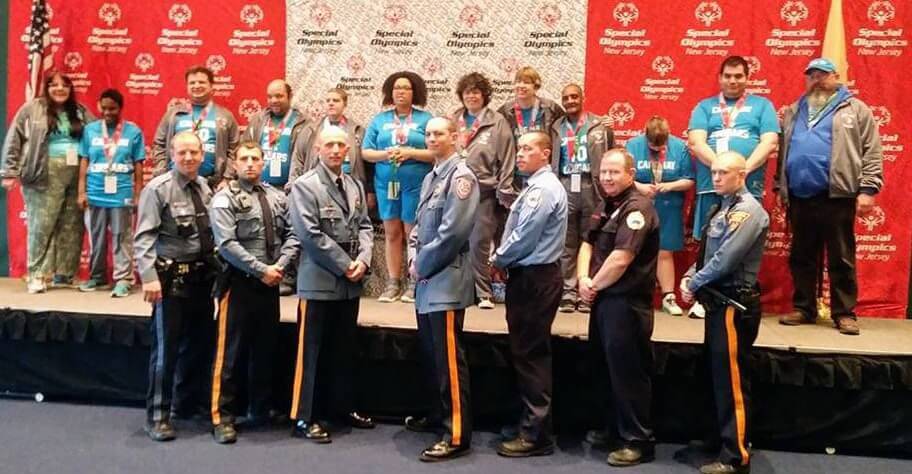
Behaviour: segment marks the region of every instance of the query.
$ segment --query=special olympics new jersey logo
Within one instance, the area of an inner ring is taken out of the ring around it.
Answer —
[[[182,27],[190,21],[192,17],[192,11],[187,4],[173,4],[169,10],[168,17],[177,27]]]
[[[874,106],[870,107],[875,121],[879,127],[883,127],[887,125],[891,122],[892,117],[891,113],[887,107],[883,106]]]
[[[865,215],[859,215],[856,220],[870,232],[885,223],[885,213],[880,206],[874,206],[872,211]]]
[[[498,65],[499,67],[506,75],[511,76],[519,69],[520,65],[518,59],[511,57],[501,59]]]
[[[149,53],[139,53],[136,57],[134,62],[135,66],[145,73],[149,70],[154,67],[155,63],[154,57]]]
[[[785,2],[780,10],[780,18],[794,27],[800,22],[808,18],[809,12],[808,7],[803,3],[805,2],[799,0],[795,1],[789,1]]]
[[[238,113],[242,116],[249,121],[251,118],[262,110],[261,104],[255,99],[245,99],[240,102],[238,109]]]
[[[613,18],[624,26],[628,26],[639,18],[639,11],[635,4],[631,2],[620,2],[614,7],[613,14]]]
[[[556,3],[546,3],[540,7],[537,12],[537,16],[540,21],[549,28],[555,28],[562,17],[561,11],[559,7]]]
[[[723,14],[721,6],[715,1],[711,1],[707,2],[703,2],[699,3],[695,10],[695,18],[707,27],[711,26],[715,22],[721,19]]]
[[[384,19],[393,26],[396,26],[407,18],[407,10],[404,5],[397,3],[393,3],[387,5],[384,11]]]
[[[610,107],[607,114],[614,124],[618,126],[622,126],[631,121],[635,116],[635,111],[632,105],[628,102],[615,102]]]
[[[466,5],[461,11],[459,17],[459,21],[471,29],[483,19],[483,11],[478,5]]]
[[[758,57],[754,56],[747,56],[743,58],[748,62],[749,74],[751,76],[755,75],[761,71],[762,67],[761,63]]]
[[[98,18],[105,22],[110,27],[120,19],[122,15],[121,9],[117,3],[103,3],[98,11]]]
[[[360,54],[353,55],[347,60],[346,65],[349,71],[353,75],[358,75],[364,68],[366,64],[364,57]]]
[[[264,11],[258,4],[249,4],[243,6],[240,12],[240,20],[246,24],[249,28],[253,28],[258,23],[264,19]]]
[[[314,100],[309,103],[306,108],[305,111],[310,119],[315,121],[321,118],[325,113],[325,103],[321,100]]]
[[[79,52],[68,52],[64,57],[64,63],[69,70],[73,71],[83,64],[83,58]]]
[[[332,19],[333,13],[332,9],[324,2],[318,2],[311,6],[310,13],[310,17],[319,27],[323,27]]]
[[[442,62],[439,57],[432,57],[425,60],[422,64],[423,69],[427,74],[429,76],[433,77],[443,70],[443,66]]]
[[[882,27],[887,22],[895,18],[895,8],[889,0],[879,0],[871,3],[867,10],[867,15],[869,19],[875,22]]]
[[[216,75],[226,69],[227,63],[226,59],[221,55],[210,55],[207,59],[206,63],[206,67],[210,69]]]
[[[674,69],[674,62],[670,56],[657,56],[653,61],[651,66],[653,70],[663,77]]]

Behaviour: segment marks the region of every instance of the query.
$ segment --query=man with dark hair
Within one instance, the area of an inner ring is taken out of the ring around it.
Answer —
[[[516,160],[518,169],[530,176],[528,184],[511,208],[500,245],[492,257],[492,264],[509,272],[506,290],[506,314],[511,352],[523,408],[517,438],[503,441],[498,447],[498,454],[509,457],[523,457],[553,454],[551,401],[552,397],[552,369],[551,326],[556,315],[561,295],[561,270],[559,260],[563,251],[567,228],[567,194],[549,164],[552,154],[550,137],[545,131],[533,131],[520,136]]]
[[[167,155],[172,137],[181,131],[191,131],[199,137],[203,145],[203,162],[199,170],[199,175],[205,178],[211,187],[219,186],[226,174],[228,162],[232,159],[239,140],[238,124],[230,111],[214,103],[212,99],[214,75],[210,69],[200,66],[193,66],[186,71],[185,77],[189,102],[181,102],[168,109],[159,123],[153,142],[153,174],[157,176],[165,173],[171,165]]]
[[[830,305],[833,322],[841,334],[856,335],[860,333],[855,314],[858,288],[855,270],[855,242],[854,227],[856,213],[864,215],[873,211],[876,195],[883,185],[883,156],[877,124],[869,107],[850,92],[840,81],[835,64],[824,58],[816,58],[805,69],[806,94],[786,110],[783,120],[784,129],[777,186],[779,197],[789,210],[790,226],[793,234],[789,262],[794,284],[793,302],[794,312],[781,318],[780,323],[786,325],[813,324],[817,316],[816,292],[824,248],[828,265],[830,285]]]
[[[81,138],[79,148],[80,162],[77,200],[81,209],[86,210],[85,221],[89,236],[91,252],[90,278],[78,288],[82,291],[90,292],[106,286],[107,248],[107,231],[111,231],[114,261],[113,279],[115,283],[111,296],[124,297],[129,294],[134,278],[132,247],[133,208],[136,204],[143,185],[143,162],[146,156],[142,131],[133,123],[122,119],[123,95],[115,89],[106,89],[101,95],[98,104],[102,119],[87,125]]]
[[[750,72],[747,61],[739,56],[731,56],[722,61],[718,78],[721,90],[718,95],[703,100],[693,109],[688,128],[688,143],[693,155],[697,158],[696,189],[697,194],[694,211],[693,237],[699,241],[704,224],[708,222],[711,209],[720,205],[722,199],[713,190],[710,168],[717,155],[730,150],[738,152],[747,158],[747,189],[757,200],[762,202],[764,191],[764,179],[766,164],[771,154],[776,148],[778,141],[779,125],[775,109],[767,98],[746,93],[746,88]],[[689,311],[690,317],[703,317],[706,311],[696,303]]]
[[[552,169],[563,185],[568,197],[567,232],[561,260],[563,287],[559,310],[567,314],[576,310],[586,313],[590,310],[586,303],[578,300],[576,266],[577,255],[581,242],[587,231],[597,200],[596,187],[597,174],[602,154],[614,146],[614,134],[612,129],[603,123],[599,117],[585,111],[583,90],[578,84],[568,84],[562,89],[561,98],[566,115],[555,122],[550,131],[552,141],[555,145],[552,150],[551,165]],[[592,170],[596,170],[594,179]]]

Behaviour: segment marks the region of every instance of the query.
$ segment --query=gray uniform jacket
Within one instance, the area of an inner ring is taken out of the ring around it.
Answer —
[[[368,216],[364,188],[350,176],[343,174],[343,184],[348,198],[345,202],[335,183],[335,178],[322,163],[295,180],[291,190],[289,212],[294,231],[300,243],[301,250],[297,278],[298,297],[302,299],[325,300],[346,300],[360,297],[364,280],[356,283],[347,279],[345,273],[355,259],[370,267],[372,255],[373,229]]]
[[[829,172],[829,198],[855,198],[862,188],[868,188],[878,193],[883,184],[883,154],[877,124],[869,107],[856,97],[851,97],[836,106],[833,119],[832,136],[832,153]],[[786,109],[782,121],[783,134],[779,141],[777,176],[775,190],[781,197],[784,203],[788,203],[788,178],[785,172],[791,138],[798,115],[798,101]]]
[[[588,128],[586,136],[588,157],[590,162],[590,175],[592,184],[598,187],[598,177],[602,155],[608,150],[614,147],[614,133],[612,127],[607,127],[601,122],[602,118],[589,112],[583,126]],[[561,141],[566,135],[567,116],[563,116],[553,124],[551,129],[552,147],[551,167],[556,176],[561,177],[560,164]]]
[[[5,138],[0,161],[0,176],[7,178],[19,178],[21,185],[42,188],[46,186],[48,173],[48,147],[47,136],[49,132],[47,124],[47,106],[45,98],[36,98],[22,106],[16,114]],[[88,124],[96,119],[84,106],[79,105],[79,112],[83,118],[83,126]]]
[[[456,153],[425,176],[422,185],[415,226],[409,237],[409,261],[413,263],[418,277],[415,301],[417,312],[423,314],[465,308],[474,304],[474,275],[469,252],[469,238],[472,232],[479,200],[479,188],[476,177],[463,158]]]
[[[308,123],[307,140],[298,141],[293,148],[291,168],[289,172],[289,183],[293,183],[296,178],[317,166],[320,161],[318,152],[316,149],[318,136],[324,124],[325,117]],[[350,139],[348,158],[351,168],[351,176],[361,183],[367,192],[373,192],[373,182],[366,180],[365,166],[361,154],[361,143],[363,142],[364,130],[360,124],[346,118],[345,123],[341,128],[346,131]]]
[[[293,176],[291,171],[294,166],[294,153],[296,146],[299,142],[307,143],[310,142],[313,129],[309,120],[307,120],[305,113],[296,109],[295,121],[291,126],[291,130],[289,150],[289,178],[284,190],[286,193],[290,191],[291,185],[297,176]],[[241,141],[250,140],[260,144],[262,143],[262,134],[266,124],[270,122],[272,118],[272,113],[268,108],[257,114],[251,118],[246,129],[241,136]],[[225,175],[231,179],[234,179],[236,174],[232,167],[228,165]]]
[[[756,284],[769,225],[769,216],[759,202],[743,187],[734,194],[723,198],[722,205],[710,221],[706,237],[703,267],[697,272],[695,263],[685,274],[691,278],[687,289],[694,293],[705,285],[711,285],[718,290],[724,288],[737,289],[750,287]]]
[[[195,211],[189,186],[190,180],[175,169],[154,178],[143,188],[137,210],[137,220],[134,238],[134,254],[137,268],[143,283],[158,281],[158,276],[154,265],[157,257],[168,258],[178,262],[188,262],[200,260],[200,243]],[[203,204],[208,206],[212,193],[204,178],[198,176],[195,180],[200,186]],[[187,237],[181,237],[178,232],[178,223],[190,225],[194,232]]]
[[[508,207],[512,202],[517,194],[513,186],[516,150],[515,141],[509,124],[503,116],[486,107],[476,119],[480,122],[479,127],[466,148],[462,152],[467,164],[474,173],[477,179],[482,197],[489,195],[496,195],[497,199],[504,207]],[[457,110],[452,116],[455,122],[467,112],[464,107]]]
[[[210,184],[216,184],[222,179],[226,172],[228,162],[233,159],[235,151],[239,142],[239,130],[238,125],[232,113],[223,107],[213,102],[213,111],[215,115],[216,127],[215,170],[213,175],[209,179]],[[153,162],[153,175],[158,176],[167,172],[170,153],[170,141],[175,133],[175,129],[179,115],[188,113],[186,105],[171,106],[166,112],[159,123],[153,142],[152,150]]]
[[[545,98],[539,98],[540,109],[543,111],[542,120],[539,126],[531,128],[548,132],[556,121],[565,115],[565,112],[561,106],[553,101]],[[498,110],[506,119],[515,138],[521,137],[521,132],[517,130],[518,126],[516,119],[514,108],[515,100],[510,100],[502,105]]]
[[[299,243],[287,218],[287,198],[283,191],[266,183],[260,183],[265,193],[274,221],[270,223],[265,222],[258,196],[253,190],[253,183],[242,178],[232,182],[214,195],[210,207],[210,217],[214,239],[220,254],[229,264],[240,271],[260,279],[269,265],[275,264],[283,271],[298,255]],[[274,255],[267,255],[265,225],[272,225],[274,229]]]

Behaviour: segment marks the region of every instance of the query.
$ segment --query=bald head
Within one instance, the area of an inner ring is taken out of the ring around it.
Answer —
[[[335,126],[330,126],[322,129],[318,136],[317,145],[321,162],[337,175],[342,173],[342,165],[349,151],[349,136],[342,128]]]
[[[725,196],[730,195],[735,193],[745,186],[746,172],[746,160],[744,156],[734,151],[729,151],[718,154],[712,165],[711,170],[714,189],[718,194]]]
[[[447,117],[440,117],[431,118],[426,127],[426,147],[431,151],[438,162],[446,160],[456,152],[457,132],[457,127],[454,121]]]
[[[281,79],[275,79],[268,84],[267,89],[267,103],[269,108],[273,115],[278,116],[283,116],[287,113],[291,106],[292,90],[285,80]]]

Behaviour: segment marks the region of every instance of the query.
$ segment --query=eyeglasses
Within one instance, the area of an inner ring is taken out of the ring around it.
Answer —
[[[393,90],[402,91],[411,91],[412,89],[412,87],[408,86],[395,86],[394,85]]]

